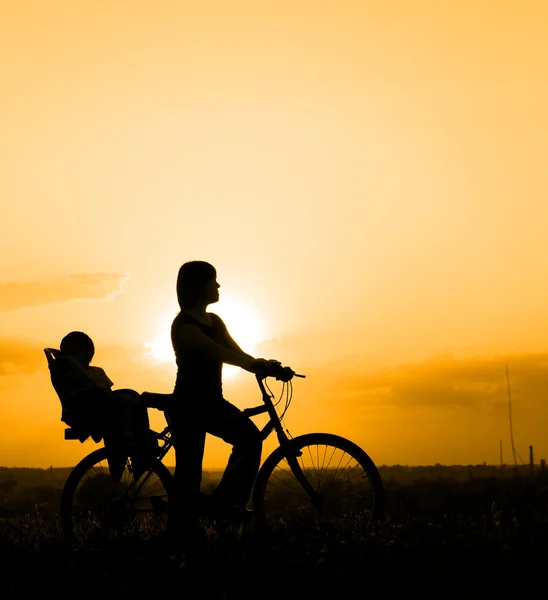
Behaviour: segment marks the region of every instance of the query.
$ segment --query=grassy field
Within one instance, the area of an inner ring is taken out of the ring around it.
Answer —
[[[187,556],[171,557],[164,537],[144,534],[123,536],[98,543],[87,542],[75,550],[62,542],[57,513],[60,491],[69,470],[42,470],[0,469],[0,560],[2,597],[24,596],[34,591],[76,596],[129,593],[142,597],[176,591],[188,598],[248,598],[365,597],[377,593],[394,597],[476,597],[497,594],[532,592],[538,582],[545,587],[548,556],[548,479],[543,474],[499,477],[490,476],[446,477],[416,477],[401,481],[383,472],[387,495],[387,519],[366,529],[349,523],[336,523],[321,531],[302,524],[284,523],[274,524],[267,538],[258,536],[252,525],[208,524],[203,527],[203,543],[200,550]]]

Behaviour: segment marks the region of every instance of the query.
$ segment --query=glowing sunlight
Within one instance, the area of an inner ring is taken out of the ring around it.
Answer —
[[[210,312],[215,312],[223,319],[232,337],[244,351],[253,354],[256,345],[264,339],[264,328],[258,313],[247,303],[229,298],[223,298],[214,307],[210,307]],[[175,361],[170,334],[171,324],[176,313],[172,310],[165,313],[158,323],[154,339],[143,344],[149,350],[149,357],[154,361],[164,363]],[[241,369],[226,364],[223,369],[223,377],[233,377]]]
[[[153,340],[145,342],[144,345],[149,351],[149,357],[154,361],[164,363],[171,362],[175,362],[175,358],[171,342],[171,325],[176,312],[174,311],[170,311],[165,313],[161,319],[160,319],[156,329],[156,334]]]
[[[249,304],[241,301],[222,297],[219,303],[212,312],[216,312],[224,321],[230,334],[235,341],[245,352],[253,354],[255,349],[256,345],[262,341],[264,337],[264,328],[259,315]],[[223,377],[233,377],[242,371],[237,367],[229,365],[224,365],[223,370]]]

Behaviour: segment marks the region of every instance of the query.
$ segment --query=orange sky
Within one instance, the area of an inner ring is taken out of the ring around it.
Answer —
[[[0,466],[72,465],[94,445],[64,441],[59,404],[49,382],[43,346],[55,346],[72,328],[87,331],[97,343],[96,360],[120,387],[169,392],[176,373],[169,350],[169,324],[176,310],[175,277],[181,262],[195,258],[211,261],[218,271],[222,301],[210,308],[223,316],[235,338],[256,355],[277,358],[308,376],[295,382],[294,401],[285,422],[293,435],[318,430],[343,434],[360,443],[378,464],[470,463],[499,461],[499,440],[503,438],[505,461],[510,461],[505,363],[511,375],[516,447],[525,461],[532,443],[537,459],[548,456],[548,303],[546,229],[548,218],[548,74],[547,4],[542,1],[479,0],[444,3],[434,0],[392,1],[166,1],[0,0],[0,194],[2,209],[0,237]],[[252,375],[229,372],[226,397],[241,407],[257,398]],[[206,467],[223,466],[228,449],[213,439],[207,446]]]

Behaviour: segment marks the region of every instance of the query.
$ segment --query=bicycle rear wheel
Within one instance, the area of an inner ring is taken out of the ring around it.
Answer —
[[[351,520],[367,525],[376,520],[381,519],[384,513],[384,496],[383,483],[377,468],[365,451],[348,439],[333,434],[313,433],[290,439],[289,451],[283,447],[277,448],[266,460],[259,471],[253,491],[253,509],[256,517],[264,523],[273,519],[318,519],[330,521]],[[299,480],[299,469],[306,479],[304,486]]]
[[[126,458],[120,473],[113,477],[109,468],[109,460],[112,456],[107,448],[100,448],[87,456],[78,463],[67,478],[61,495],[60,514],[61,528],[64,539],[71,543],[81,543],[99,539],[110,539],[121,535],[134,534],[149,536],[163,531],[167,525],[167,510],[172,482],[172,476],[166,466],[157,459],[150,461],[150,466],[136,478],[130,460]]]

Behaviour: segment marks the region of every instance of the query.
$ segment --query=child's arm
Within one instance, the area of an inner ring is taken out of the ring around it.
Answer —
[[[88,366],[86,371],[88,378],[101,388],[111,390],[114,384],[110,379],[102,368],[93,366]]]
[[[89,375],[84,367],[73,356],[65,355],[57,360],[61,360],[65,361],[65,365],[68,365],[67,371],[67,375],[70,380],[74,382],[78,382],[91,381]]]

